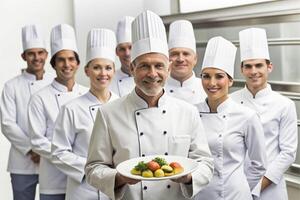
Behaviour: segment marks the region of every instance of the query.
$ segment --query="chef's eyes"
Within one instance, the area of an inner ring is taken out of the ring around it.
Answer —
[[[100,70],[104,68],[105,68],[105,70],[109,71],[113,70],[113,67],[110,65],[108,65],[104,67],[97,65],[96,65],[92,67],[94,68],[92,69],[96,70]]]
[[[226,74],[222,73],[219,73],[212,75],[204,73],[202,73],[201,76],[202,79],[207,80],[213,79],[212,78],[213,76],[216,80],[220,80],[226,77]]]

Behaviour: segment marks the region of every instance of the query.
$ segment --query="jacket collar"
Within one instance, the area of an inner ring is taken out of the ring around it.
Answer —
[[[131,102],[136,105],[137,109],[144,109],[148,108],[148,106],[147,102],[143,99],[136,93],[135,88],[130,94],[129,92],[128,98],[130,98]],[[158,107],[160,107],[166,104],[167,98],[166,92],[164,91],[163,90],[163,94],[158,101]]]
[[[181,84],[181,82],[177,80],[170,76],[169,77],[167,81],[169,85],[171,85],[175,87],[187,87],[192,86],[196,77],[194,72],[192,72],[192,76],[186,80]]]
[[[36,76],[33,74],[29,73],[25,70],[22,74],[23,77],[24,75],[25,79],[32,81],[36,81]]]
[[[58,82],[54,79],[52,83],[51,82],[51,86],[55,88],[57,90],[61,92],[69,92],[67,87],[64,85]],[[72,91],[77,91],[79,90],[79,86],[75,81],[74,87],[73,85]]]
[[[227,111],[230,106],[231,103],[232,105],[233,99],[232,101],[231,97],[229,97],[217,107],[217,113],[223,113]],[[204,107],[203,105],[202,110],[200,112],[210,113],[210,109],[207,101],[207,97],[204,104]]]
[[[257,92],[254,98],[252,94],[250,91],[247,87],[246,84],[243,90],[245,95],[245,97],[249,98],[247,99],[259,98],[267,96],[268,94],[272,92],[272,90],[270,84],[266,84],[268,85],[263,89]]]

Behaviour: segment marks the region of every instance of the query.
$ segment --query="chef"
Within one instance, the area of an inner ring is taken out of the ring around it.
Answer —
[[[171,73],[167,81],[165,88],[167,93],[171,96],[184,100],[189,103],[193,104],[197,104],[205,100],[206,95],[202,87],[201,83],[201,79],[197,78],[193,70],[197,63],[196,42],[194,34],[193,27],[190,21],[184,20],[178,20],[171,23],[169,31],[169,39],[168,43],[169,49],[169,57],[171,65]]]
[[[133,77],[130,73],[130,58],[132,45],[131,38],[131,24],[134,18],[129,16],[124,16],[118,23],[116,33],[117,41],[116,54],[119,58],[121,64],[121,68],[117,70],[116,71],[115,76],[110,86],[111,91],[112,91],[121,97],[131,92],[135,86]]]
[[[134,90],[129,94],[108,104],[101,106],[97,115],[90,142],[87,162],[85,170],[88,183],[99,189],[112,199],[128,199],[132,200],[149,199],[171,199],[178,200],[191,198],[199,191],[208,184],[212,175],[213,163],[200,118],[195,107],[183,101],[170,97],[164,92],[163,87],[169,72],[168,50],[165,29],[161,17],[150,11],[143,11],[133,22],[132,26],[133,34],[132,62],[131,69],[136,85]],[[118,164],[129,159],[157,154],[164,155],[175,155],[192,158],[198,162],[199,166],[196,171],[174,180],[152,181],[139,181],[122,176],[115,169]]]
[[[116,41],[115,34],[113,31],[106,29],[93,29],[88,33],[87,46],[87,54],[85,70],[86,75],[90,78],[90,90],[85,94],[69,102],[62,107],[56,121],[53,133],[52,146],[52,161],[62,172],[68,176],[67,182],[66,199],[69,200],[98,200],[98,190],[87,183],[84,176],[84,170],[90,138],[97,111],[100,106],[106,102],[110,102],[118,98],[117,95],[109,91],[108,87],[114,75],[115,69],[114,63],[115,61],[115,53]],[[100,192],[100,199],[109,199],[104,194]]]
[[[71,100],[85,93],[88,89],[75,82],[75,74],[79,66],[80,61],[78,56],[75,37],[74,29],[70,26],[66,24],[61,24],[54,27],[51,32],[51,60],[50,62],[57,75],[54,81],[48,86],[42,89],[34,95],[29,103],[28,113],[29,119],[29,128],[31,136],[31,142],[33,150],[41,156],[39,180],[40,188],[40,200],[58,200],[65,199],[66,176],[55,167],[51,162],[51,143],[54,123],[62,105]]]
[[[229,87],[233,85],[234,65],[236,48],[233,44],[222,37],[214,37],[209,40],[206,49],[201,72],[202,84],[204,89],[207,94],[207,98],[204,102],[197,105],[206,133],[210,149],[214,158],[214,164],[215,168],[213,178],[209,185],[205,188],[197,195],[197,199],[206,200],[217,199],[240,200],[252,200],[252,194],[259,197],[260,191],[260,181],[265,171],[266,164],[266,160],[263,129],[258,116],[253,110],[235,103],[228,95]],[[251,162],[247,173],[252,175],[248,182],[244,170],[244,161],[246,154]]]
[[[34,200],[35,196],[36,186],[38,182],[38,169],[40,157],[34,152],[32,150],[28,128],[28,118],[27,113],[28,103],[31,96],[40,89],[51,83],[54,77],[44,72],[44,67],[48,54],[45,43],[40,30],[37,25],[27,25],[22,28],[22,38],[23,48],[22,59],[26,62],[27,66],[24,72],[5,83],[2,93],[0,104],[1,120],[1,131],[11,143],[7,169],[10,173],[13,192],[13,196],[15,200]]]
[[[283,96],[276,92],[272,91],[271,87],[267,82],[269,73],[271,73],[273,68],[270,58],[268,49],[267,38],[265,30],[260,28],[251,28],[240,31],[239,35],[241,60],[241,71],[246,80],[246,84],[244,88],[235,92],[231,96],[237,102],[253,109],[259,114],[264,130],[268,168],[263,178],[261,198],[263,200],[288,200],[286,185],[283,175],[288,168],[295,160],[298,140],[297,135],[297,118],[295,105],[293,101]]]

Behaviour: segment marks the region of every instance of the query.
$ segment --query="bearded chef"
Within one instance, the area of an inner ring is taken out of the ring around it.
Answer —
[[[134,20],[132,26],[133,33],[132,64],[130,69],[136,84],[135,89],[128,95],[100,107],[95,123],[90,143],[87,162],[85,170],[88,183],[99,189],[112,199],[127,199],[136,200],[145,199],[154,200],[165,198],[179,200],[192,198],[198,192],[208,184],[212,176],[213,167],[211,155],[200,118],[195,107],[183,101],[168,96],[163,89],[169,70],[168,50],[165,29],[161,18],[156,14],[150,11],[145,11]],[[125,177],[118,173],[115,168],[119,163],[132,158],[147,156],[156,154],[175,155],[189,157],[197,161],[199,165],[196,171],[173,181],[165,180],[157,182],[139,181]]]

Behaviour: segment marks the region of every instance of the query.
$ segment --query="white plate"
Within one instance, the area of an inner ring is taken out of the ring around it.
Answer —
[[[188,158],[179,156],[175,156],[155,155],[151,155],[153,156],[139,157],[124,161],[117,166],[116,169],[121,175],[134,179],[148,181],[154,181],[161,180],[178,178],[182,176],[186,175],[192,172],[197,169],[198,165],[198,161]],[[178,162],[184,169],[182,173],[170,176],[162,177],[156,177],[146,178],[139,175],[132,175],[130,171],[141,161],[148,162],[155,158],[156,157],[164,158],[168,163],[174,162]]]

